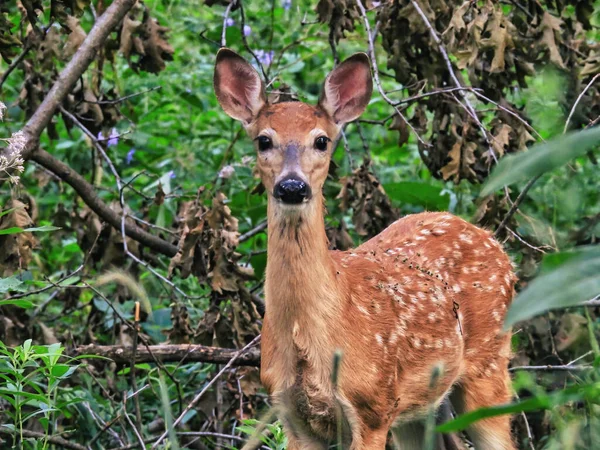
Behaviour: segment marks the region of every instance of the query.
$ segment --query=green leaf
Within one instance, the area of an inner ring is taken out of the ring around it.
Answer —
[[[515,154],[508,155],[502,158],[491,174],[481,191],[480,196],[484,197],[503,187],[525,179],[529,179],[559,167],[565,164],[572,159],[582,155],[600,143],[600,126],[568,134],[544,143],[537,144],[527,151]]]
[[[600,293],[600,249],[596,247],[581,249],[578,256],[571,256],[555,270],[543,274],[532,281],[516,298],[507,312],[504,327],[508,328],[518,321],[524,320],[551,309],[578,305]]]
[[[5,229],[0,230],[0,235],[18,234],[24,232],[45,232],[54,231],[62,228],[58,227],[47,225],[39,227],[33,227],[24,229],[20,227],[13,227]]]
[[[592,384],[581,386],[573,386],[557,392],[552,393],[548,395],[541,395],[516,402],[507,404],[483,408],[461,415],[454,419],[438,426],[435,430],[445,433],[463,430],[473,423],[483,419],[502,415],[541,410],[548,410],[571,401],[590,400],[598,400],[600,393],[600,383],[592,383]]]
[[[19,286],[23,284],[23,282],[15,276],[11,276],[11,277],[0,279],[0,293],[5,293],[11,290],[18,290]]]
[[[444,211],[448,209],[450,200],[448,195],[442,195],[442,188],[428,183],[414,182],[398,182],[396,183],[387,183],[383,184],[384,189],[389,197],[393,200],[403,204],[408,204],[425,207],[425,209],[432,210]]]
[[[13,305],[21,308],[28,309],[33,307],[34,305],[31,301],[20,299],[13,299],[11,300],[0,300],[0,306],[4,306]]]

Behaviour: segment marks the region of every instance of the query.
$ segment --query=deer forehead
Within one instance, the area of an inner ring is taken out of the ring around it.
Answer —
[[[262,110],[256,121],[254,128],[257,135],[264,130],[269,130],[269,135],[277,137],[280,142],[285,142],[293,140],[301,142],[323,135],[333,139],[337,133],[335,125],[327,116],[324,112],[313,106],[300,102],[286,102],[273,105],[269,105]]]

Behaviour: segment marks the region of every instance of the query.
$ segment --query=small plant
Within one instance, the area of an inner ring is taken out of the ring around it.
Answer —
[[[254,419],[246,419],[242,421],[243,425],[237,427],[238,430],[246,434],[251,438],[257,438],[272,450],[285,450],[287,447],[287,440],[285,436],[280,422],[278,421],[272,424],[265,424],[258,420]],[[265,429],[269,432],[265,433]]]
[[[51,432],[56,429],[56,420],[58,413],[63,411],[67,404],[77,401],[61,402],[58,395],[59,384],[74,373],[78,366],[60,362],[64,349],[59,343],[46,346],[33,345],[30,338],[20,346],[13,348],[8,348],[0,341],[0,398],[3,403],[9,403],[2,413],[11,421],[0,426],[12,433],[12,448],[24,448],[24,438],[28,437],[24,430],[27,423],[35,418],[41,425],[44,431],[43,438],[34,439],[34,445],[30,448],[41,449],[47,449]]]

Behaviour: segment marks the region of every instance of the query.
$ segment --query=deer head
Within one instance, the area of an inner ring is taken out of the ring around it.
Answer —
[[[257,147],[257,169],[269,197],[269,203],[279,210],[300,212],[316,200],[320,205],[322,192],[335,142],[344,124],[358,118],[367,106],[372,92],[372,83],[368,56],[363,53],[354,54],[332,71],[326,78],[318,104],[314,106],[299,102],[269,104],[265,92],[265,86],[256,70],[245,60],[233,51],[223,48],[218,52],[214,77],[214,86],[217,98],[222,108],[231,117],[240,121]]]

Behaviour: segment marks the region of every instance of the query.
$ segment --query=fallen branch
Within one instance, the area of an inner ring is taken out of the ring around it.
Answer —
[[[57,436],[49,436],[47,439],[48,442],[58,446],[64,448],[72,450],[88,450],[85,446],[75,443],[69,441]],[[23,437],[30,438],[39,439],[41,440],[46,439],[46,435],[43,433],[36,432],[28,430],[22,430]],[[13,437],[15,432],[8,429],[0,427],[0,434],[1,434]]]
[[[236,366],[258,366],[260,359],[260,351],[256,348],[249,349],[240,355],[240,349],[229,349],[190,344],[167,344],[163,345],[140,346],[135,350],[135,363],[153,363],[157,360],[163,362],[198,362],[221,364],[228,363],[237,355],[239,356],[230,364]],[[103,346],[92,344],[76,347],[69,355],[74,356],[93,355],[108,358],[119,364],[126,364],[131,362],[133,357],[133,348],[126,346]]]

